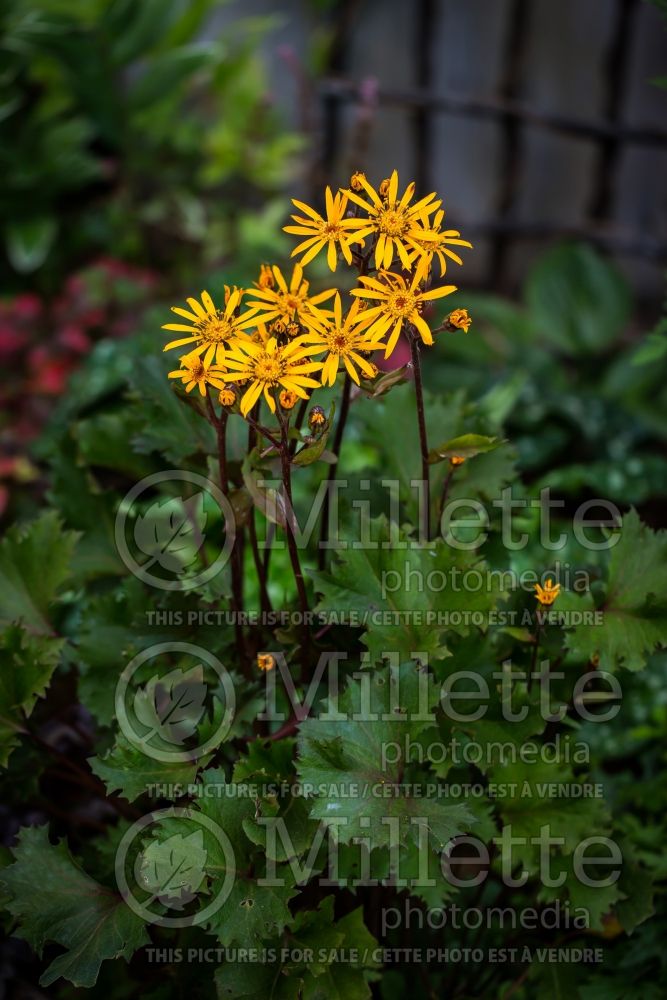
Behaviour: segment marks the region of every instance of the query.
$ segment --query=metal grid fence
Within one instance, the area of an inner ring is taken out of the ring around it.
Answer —
[[[565,238],[584,238],[614,256],[644,297],[660,297],[667,250],[667,162],[666,93],[651,86],[651,65],[667,73],[667,34],[657,12],[641,0],[416,0],[339,0],[331,14],[334,37],[328,66],[318,85],[320,110],[313,181],[340,180],[353,167],[364,166],[374,173],[399,159],[421,188],[446,190],[450,224],[461,228],[483,249],[473,278],[487,287],[506,288],[519,282],[531,257],[548,243]],[[441,66],[461,44],[466,51],[478,41],[480,64],[453,86]],[[526,185],[537,191],[532,208],[522,200]],[[547,195],[540,205],[540,170]],[[471,184],[463,175],[469,166],[475,178]],[[634,198],[627,198],[628,185],[634,186]],[[540,86],[545,75],[552,88]],[[458,159],[458,172],[448,167]]]

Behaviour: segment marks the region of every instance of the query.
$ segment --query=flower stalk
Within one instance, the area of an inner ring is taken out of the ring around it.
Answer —
[[[248,523],[248,530],[253,560],[258,581],[260,598],[260,605],[263,615],[271,612],[272,608],[267,585],[267,574],[260,554],[257,535],[254,505],[250,512]],[[248,453],[252,452],[256,445],[257,439],[257,431],[254,426],[255,420],[248,425]],[[255,418],[258,414],[259,404],[255,406]]]
[[[336,460],[329,465],[327,476],[327,486],[323,501],[320,538],[318,552],[318,566],[320,570],[324,569],[326,562],[326,544],[329,539],[329,523],[331,500],[331,486],[337,474],[344,432],[349,412],[351,395],[351,379],[347,372],[344,379],[340,410],[333,445],[333,452]]]
[[[420,444],[422,491],[420,517],[421,538],[422,542],[430,541],[430,475],[429,452],[425,416],[420,352],[420,348],[414,330],[412,330],[410,340],[412,362],[414,377],[416,409]]]
[[[240,612],[243,608],[243,537],[242,532],[237,525],[230,559],[232,592],[231,599],[234,622],[235,644],[241,665],[245,662],[245,640],[240,618]],[[219,469],[219,478],[221,490],[225,496],[229,497],[229,487],[226,440],[227,432],[228,412],[223,408],[219,417],[216,415],[214,406],[207,391],[206,402],[209,420],[216,432]]]
[[[291,458],[289,448],[289,417],[280,413],[281,441],[280,453],[282,478],[286,501],[286,507],[285,530],[290,561],[295,581],[300,609],[302,617],[302,647],[304,675],[309,654],[310,639],[308,622],[309,616],[309,607],[305,583],[301,567],[298,549],[293,528],[294,511],[291,478]]]

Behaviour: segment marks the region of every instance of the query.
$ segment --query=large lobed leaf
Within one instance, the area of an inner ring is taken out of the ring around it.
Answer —
[[[605,596],[600,608],[604,616],[603,624],[580,624],[567,634],[566,646],[579,657],[599,662],[600,668],[613,671],[621,667],[634,671],[644,668],[649,655],[657,648],[667,644],[667,531],[655,532],[642,523],[636,511],[632,510],[623,518],[620,534],[620,539],[611,550]]]
[[[491,583],[486,580],[487,567],[475,551],[462,551],[442,542],[434,543],[431,548],[417,546],[413,540],[397,532],[392,542],[389,525],[383,517],[371,522],[370,532],[376,547],[350,548],[338,552],[329,574],[312,572],[316,588],[323,596],[316,610],[330,616],[338,622],[359,623],[365,628],[364,640],[373,661],[392,651],[404,660],[419,652],[437,660],[449,655],[444,636],[448,631],[465,635],[470,631],[469,616],[478,612],[484,622],[502,594],[496,576]],[[464,582],[469,571],[471,575],[467,589]]]
[[[76,533],[65,531],[58,515],[54,512],[48,512],[26,527],[12,527],[0,545],[0,591],[3,595],[0,613],[0,624],[21,622],[32,633],[43,635],[54,635],[54,628],[50,618],[50,607],[68,576],[70,560],[78,537]]]
[[[413,748],[439,738],[432,711],[437,699],[437,689],[431,676],[415,661],[368,672],[363,677],[350,679],[336,706],[331,698],[327,704],[327,714],[341,714],[343,718],[326,718],[323,714],[302,724],[300,729],[298,771],[301,782],[314,797],[310,815],[335,828],[335,836],[342,843],[350,843],[355,837],[368,838],[370,848],[392,845],[396,848],[407,843],[427,844],[439,852],[450,839],[475,823],[474,815],[462,804],[449,805],[438,793],[438,781],[425,774],[408,779],[405,774]]]
[[[48,986],[62,976],[77,986],[94,986],[102,961],[123,957],[127,960],[140,947],[149,942],[145,924],[125,903],[119,895],[89,877],[72,858],[64,842],[52,846],[45,827],[25,828],[14,851],[15,863],[2,871],[1,880],[12,895],[7,908],[18,920],[18,932],[40,955],[47,942],[54,942],[67,949],[51,963],[40,979],[41,986]]]

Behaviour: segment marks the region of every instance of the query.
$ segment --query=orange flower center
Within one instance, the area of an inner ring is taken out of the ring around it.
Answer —
[[[210,343],[220,343],[226,341],[234,333],[233,325],[223,312],[219,310],[215,314],[209,315],[198,322],[197,327],[201,339]]]
[[[391,293],[387,300],[387,307],[391,314],[397,318],[401,317],[405,318],[411,314],[417,305],[417,300],[415,296],[406,289],[399,289]]]
[[[405,234],[409,227],[409,222],[404,212],[400,212],[394,209],[386,209],[381,212],[379,216],[379,228],[381,233],[391,237],[399,237]]]
[[[285,373],[285,362],[276,355],[271,355],[267,353],[256,359],[254,367],[254,377],[260,381],[275,385]]]
[[[321,226],[321,235],[328,239],[340,239],[345,232],[338,222],[324,222]]]
[[[352,347],[352,339],[349,333],[342,328],[334,328],[327,336],[328,347],[331,352],[339,354],[347,352]]]
[[[290,317],[297,311],[303,307],[305,295],[291,293],[281,295],[278,304],[280,309]]]
[[[207,372],[206,368],[201,358],[197,357],[185,360],[183,363],[193,380],[198,381],[205,379]]]

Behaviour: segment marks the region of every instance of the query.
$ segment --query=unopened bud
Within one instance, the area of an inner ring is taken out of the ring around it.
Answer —
[[[316,405],[311,408],[308,417],[309,426],[313,429],[321,427],[326,421],[326,415],[322,407]]]
[[[356,171],[358,172],[353,173],[350,180],[350,186],[352,190],[357,192],[363,190],[363,182],[365,179],[365,174],[362,172]]]
[[[236,401],[236,392],[231,388],[224,388],[219,392],[218,400],[221,405],[226,408],[232,407]]]
[[[271,267],[266,264],[262,264],[260,268],[260,273],[258,283],[261,288],[268,289],[272,289],[275,285],[275,278]]]
[[[461,308],[455,310],[450,313],[445,322],[445,327],[452,332],[458,329],[462,329],[466,334],[472,322],[472,320],[466,308]]]
[[[283,389],[279,395],[279,402],[281,407],[286,410],[291,410],[295,405],[298,399],[297,394],[291,390]]]

